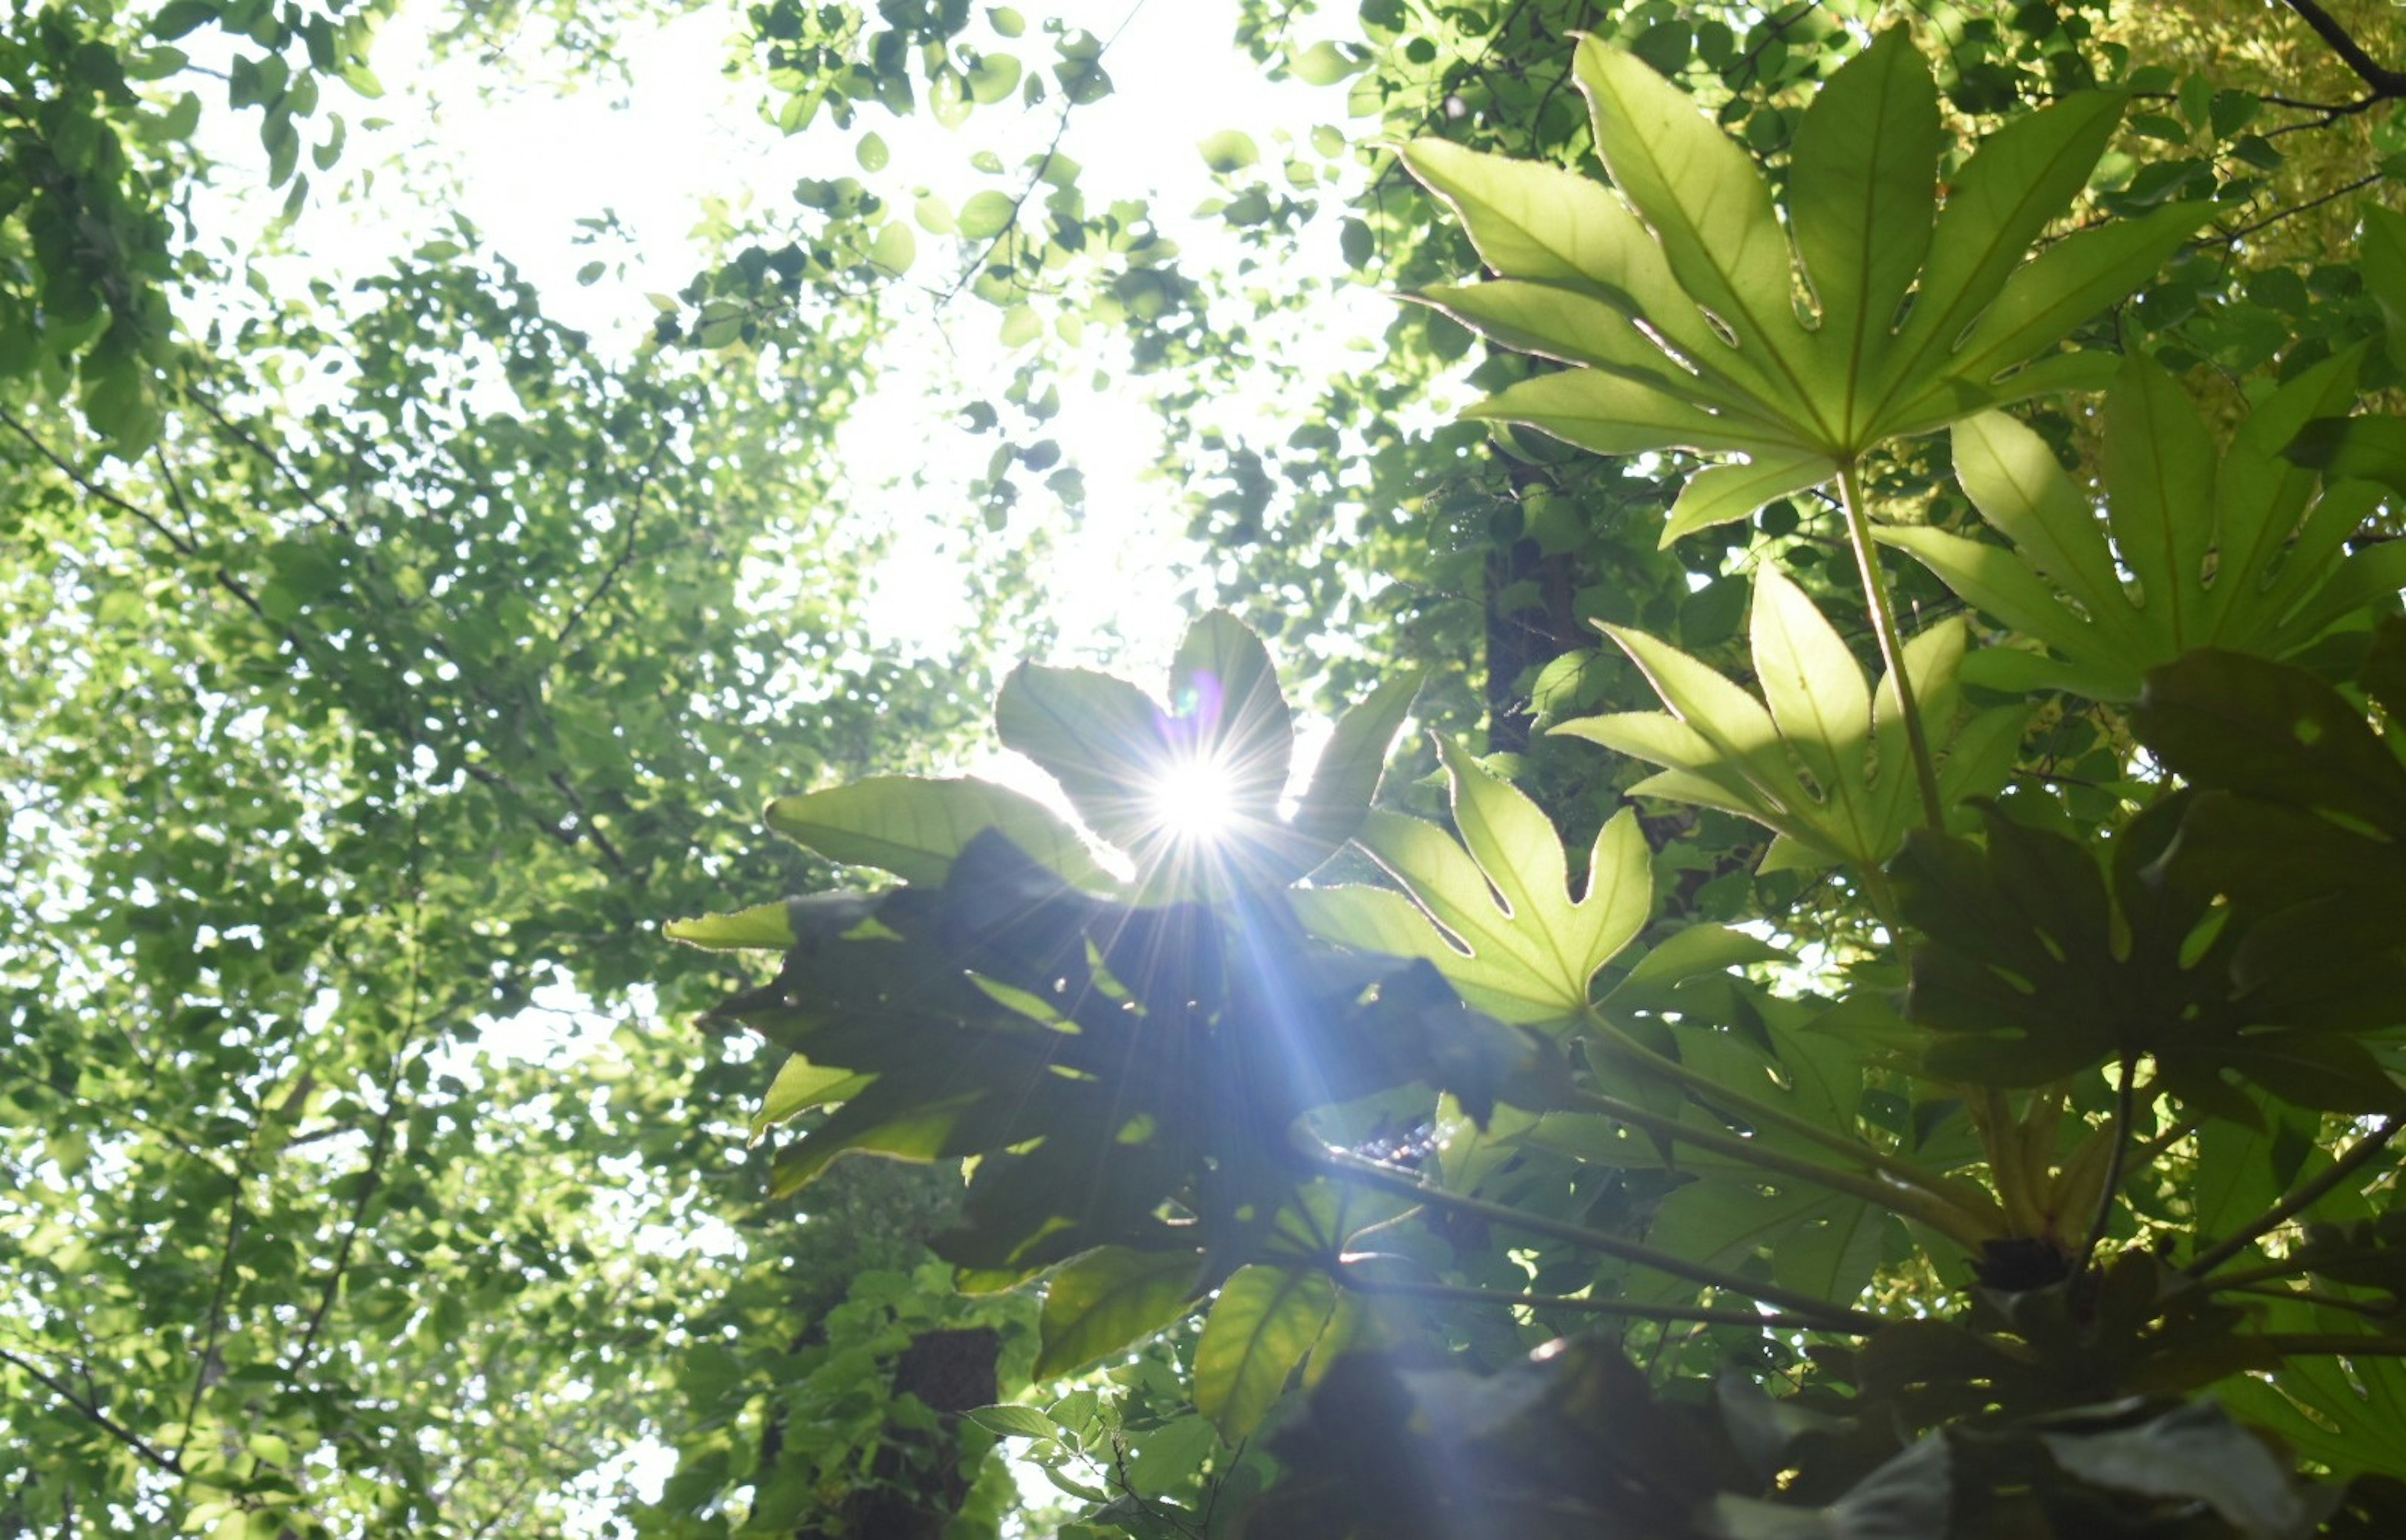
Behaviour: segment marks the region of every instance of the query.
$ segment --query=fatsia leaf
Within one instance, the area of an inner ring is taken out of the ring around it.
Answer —
[[[2375,1350],[2351,1356],[2342,1352],[2291,1357],[2271,1379],[2238,1375],[2215,1386],[2215,1396],[2244,1419],[2273,1432],[2297,1453],[2322,1462],[2342,1476],[2371,1471],[2406,1478],[2406,1359]],[[2340,1309],[2285,1305],[2275,1309],[2269,1325],[2341,1338],[2362,1332],[2362,1319]]]
[[[1289,880],[1316,866],[1337,848],[1367,807],[1389,745],[1408,712],[1413,685],[1402,681],[1384,686],[1354,712],[1292,822],[1279,812],[1293,757],[1294,720],[1267,652],[1253,633],[1230,615],[1214,611],[1190,627],[1173,661],[1167,708],[1125,681],[1090,671],[1026,664],[1012,672],[994,708],[998,736],[1054,777],[1089,827],[1133,856],[1146,892],[1171,898],[1232,881],[1258,885]]]
[[[670,922],[661,928],[667,938],[707,950],[783,950],[795,944],[798,937],[786,902],[756,906],[739,911]]]
[[[1357,885],[1297,890],[1289,898],[1308,930],[1361,951],[1427,959],[1468,1004],[1507,1023],[1559,1026],[1586,1011],[1591,980],[1641,930],[1651,906],[1650,857],[1633,812],[1623,812],[1605,826],[1589,857],[1586,885],[1576,898],[1570,892],[1566,855],[1550,823],[1534,802],[1450,741],[1439,740],[1460,841],[1431,823],[1377,811],[1365,821],[1356,841],[1402,886],[1403,892]]]
[[[2303,996],[2281,979],[2255,980],[2239,965],[2251,940],[2249,920],[2215,914],[2212,889],[2152,878],[2194,798],[2186,791],[2159,801],[2118,834],[2105,868],[2072,838],[2022,825],[1986,805],[1986,846],[1917,831],[1890,869],[1903,917],[1926,938],[1912,951],[1906,1015],[1941,1035],[1924,1064],[1931,1074],[1999,1085],[2036,1085],[2115,1057],[2153,1055],[2164,1088],[2211,1112],[2231,1103],[2221,1075],[2233,1069],[2290,1102],[2321,1110],[2371,1112],[2406,1104],[2366,1049],[2339,1034],[2386,1023],[2386,1015],[2349,1018],[2330,1010],[2320,988]],[[2380,954],[2287,936],[2283,950],[2344,996],[2396,999],[2396,967]]]
[[[1764,869],[1845,863],[1875,870],[1895,853],[1918,813],[1901,712],[1892,680],[1873,693],[1851,652],[1802,590],[1769,568],[1757,579],[1751,626],[1754,658],[1764,694],[1761,701],[1683,652],[1637,631],[1606,628],[1651,682],[1669,712],[1621,713],[1564,723],[1553,729],[1665,767],[1632,791],[1734,811],[1778,834]],[[1953,735],[1938,771],[1942,792],[1950,802],[1994,789],[2010,770],[2025,713],[2017,707],[1971,715]],[[1960,622],[1947,622],[1912,640],[1905,654],[1917,700],[1933,727],[1946,727],[1956,714],[1955,678],[1965,643]]]
[[[2380,996],[2348,999],[2350,968],[2321,978],[2307,962],[2327,950],[2385,955],[2406,939],[2406,768],[2394,747],[2373,732],[2360,705],[2299,668],[2208,649],[2151,671],[2131,722],[2142,741],[2167,767],[2201,789],[2165,873],[2169,881],[2227,897],[2237,912],[2265,921],[2264,930],[2239,960],[2248,981],[2331,996],[2327,1009],[2354,1017]],[[2362,682],[2396,723],[2406,699],[2406,622],[2392,617],[2378,628]]]
[[[769,827],[841,864],[874,867],[917,885],[941,885],[959,854],[982,832],[996,831],[1050,869],[1080,886],[1101,888],[1111,883],[1073,828],[1026,795],[979,780],[873,777],[842,786],[771,801],[764,816]]]
[[[1974,671],[1982,683],[2058,686],[2109,701],[2135,699],[2145,671],[2203,646],[2279,657],[2297,654],[2339,623],[2406,585],[2406,551],[2385,544],[2351,555],[2343,548],[2377,496],[2368,482],[2317,479],[2282,456],[2302,429],[2351,400],[2361,350],[2326,360],[2268,395],[2221,450],[2172,375],[2141,357],[2126,360],[2106,398],[2103,516],[2075,487],[2039,435],[2000,413],[1986,413],[1956,425],[1953,444],[1958,479],[1984,519],[2013,545],[2011,550],[1932,528],[1884,528],[1877,538],[1916,557],[1968,602],[2046,648],[2046,662],[2008,659],[2013,674]]]
[[[2406,488],[2406,417],[2382,415],[2320,418],[2306,425],[2287,447],[2287,456],[2299,464],[2316,469],[2330,476],[2357,478],[2376,482],[2395,492]]]
[[[1194,1351],[1194,1405],[1232,1442],[1251,1435],[1267,1414],[1328,1323],[1337,1303],[1337,1286],[1329,1275],[1317,1269],[1253,1264],[1239,1269],[1223,1285]]]
[[[2120,116],[2122,98],[2102,92],[2075,94],[1999,131],[1959,171],[1942,207],[1935,177],[1944,147],[1931,74],[1901,25],[1885,32],[1827,81],[1803,117],[1790,160],[1786,222],[1754,162],[1686,96],[1638,57],[1587,38],[1574,61],[1612,191],[1552,167],[1514,164],[1431,141],[1409,148],[1406,162],[1456,208],[1497,282],[1432,290],[1425,298],[1496,343],[1575,366],[1516,384],[1465,415],[1534,428],[1603,455],[1676,448],[1742,459],[1742,466],[1705,470],[1677,502],[1663,540],[1747,516],[1770,500],[1818,483],[1888,440],[1942,427],[1982,409],[2091,382],[2094,370],[2039,356],[2144,282],[2210,210],[2189,202],[2062,239],[2026,263],[2031,247],[2079,193]],[[1798,262],[1816,314],[1800,312]]]

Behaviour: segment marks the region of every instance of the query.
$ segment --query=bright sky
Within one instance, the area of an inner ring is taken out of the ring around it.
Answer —
[[[1029,109],[1013,101],[979,111],[956,133],[925,114],[895,120],[871,108],[849,134],[823,118],[792,139],[761,120],[758,73],[727,74],[737,25],[729,11],[709,8],[625,40],[631,82],[559,95],[539,82],[492,102],[493,69],[474,57],[430,64],[421,13],[405,12],[379,42],[375,64],[389,93],[372,104],[335,90],[327,104],[351,121],[344,170],[404,156],[416,178],[442,167],[458,184],[457,211],[541,288],[551,313],[614,346],[631,348],[654,318],[646,294],[674,294],[702,264],[691,237],[708,199],[776,217],[800,177],[859,175],[853,146],[860,128],[875,128],[893,154],[872,184],[903,191],[924,186],[957,204],[982,187],[1017,191],[1021,161],[1052,140],[1058,98]],[[1229,42],[1235,7],[1180,0],[1065,0],[1056,7],[1027,6],[1028,34],[1012,44],[972,28],[975,42],[1017,52],[1031,67],[1050,63],[1053,43],[1034,24],[1049,10],[1111,42],[1103,62],[1118,89],[1073,114],[1060,150],[1080,163],[1089,205],[1143,195],[1194,272],[1237,248],[1220,219],[1189,215],[1217,190],[1196,146],[1215,132],[1243,126],[1273,158],[1275,135],[1343,121],[1345,89],[1271,83]],[[966,294],[941,307],[925,285],[950,280],[940,240],[926,236],[882,364],[887,385],[843,430],[852,513],[863,529],[893,532],[899,552],[871,612],[887,642],[940,649],[971,618],[941,536],[969,521],[968,486],[997,441],[960,430],[958,408],[1007,385],[1015,357],[998,341],[998,313]],[[1087,516],[1073,527],[1041,488],[1026,487],[1014,521],[1045,520],[1064,543],[1054,592],[1064,643],[1139,680],[1157,677],[1182,624],[1183,511],[1169,489],[1145,479],[1162,445],[1158,423],[1132,391],[1083,389],[1085,368],[1066,367],[1062,414],[1044,428],[1085,478]],[[346,205],[313,207],[295,233],[307,270],[356,276],[440,233],[438,212],[416,218],[389,171]],[[1347,304],[1315,308],[1318,335],[1295,337],[1295,350],[1340,357],[1384,328],[1390,302],[1359,289]],[[219,153],[238,164],[259,161],[251,114],[222,120]],[[632,240],[578,245],[579,220],[613,213]],[[1010,171],[1000,182],[969,166],[971,149],[993,146]],[[580,287],[575,273],[599,256],[615,265],[599,283]],[[1098,362],[1115,362],[1116,343],[1096,332]]]
[[[403,14],[379,43],[375,64],[388,93],[374,103],[330,91],[327,107],[349,120],[340,203],[321,196],[297,227],[277,279],[324,277],[340,287],[444,232],[445,212],[418,201],[430,181],[454,183],[457,212],[540,288],[550,312],[615,348],[631,348],[652,324],[651,293],[675,293],[704,262],[691,237],[710,198],[775,215],[800,177],[855,175],[854,139],[826,121],[789,140],[760,119],[757,72],[727,73],[737,21],[729,10],[704,10],[624,41],[632,80],[560,96],[542,83],[488,101],[494,73],[481,61],[429,62],[423,11]],[[1080,163],[1089,204],[1143,196],[1196,276],[1237,251],[1221,220],[1189,213],[1219,191],[1196,147],[1225,128],[1243,127],[1274,162],[1281,131],[1301,141],[1317,123],[1343,123],[1345,90],[1270,83],[1228,41],[1235,7],[1185,0],[1069,0],[1026,7],[1032,22],[1050,10],[1105,39],[1114,94],[1075,113],[1059,148]],[[998,339],[998,313],[967,295],[942,307],[920,289],[882,351],[885,388],[842,431],[852,515],[899,545],[873,615],[889,643],[941,650],[969,618],[941,535],[973,521],[966,483],[982,471],[995,440],[960,431],[959,407],[1007,385],[1014,359]],[[1067,646],[1156,690],[1185,618],[1184,510],[1174,488],[1149,479],[1163,434],[1140,396],[1085,388],[1085,367],[1067,367],[1061,414],[1045,428],[1086,481],[1086,516],[1075,524],[1041,491],[1024,496],[1014,520],[1049,520],[1062,542],[1052,590]],[[957,204],[983,186],[1015,187],[1021,161],[1052,139],[1055,106],[982,108],[957,134],[924,116],[897,121],[864,113],[893,152],[880,186],[929,189]],[[446,1056],[446,1071],[469,1075],[481,1053],[567,1065],[605,1041],[616,1021],[564,989]],[[1290,338],[1290,356],[1350,365],[1387,324],[1391,302],[1358,288],[1309,314],[1317,332]],[[204,228],[255,227],[282,199],[231,169],[217,195],[235,206],[202,211]],[[231,168],[260,166],[254,113],[210,115],[209,148]],[[666,1450],[646,1440],[602,1477],[654,1485],[665,1472]],[[973,769],[1038,791],[1043,778],[998,756]],[[1013,180],[999,184],[968,165],[972,148],[997,148]],[[610,214],[629,240],[579,245],[585,221]],[[921,281],[944,282],[942,242],[923,236]],[[1015,49],[1031,67],[1050,64],[1051,41],[1031,29]],[[713,1250],[733,1237],[706,1222],[685,1243]],[[579,285],[577,271],[599,256],[614,265],[599,283]]]

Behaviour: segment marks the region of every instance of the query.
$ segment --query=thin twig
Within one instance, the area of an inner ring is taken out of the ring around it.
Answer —
[[[248,1150],[244,1162],[236,1172],[229,1199],[226,1233],[208,1312],[203,1345],[194,1370],[194,1379],[189,1397],[175,1457],[180,1462],[191,1437],[203,1396],[212,1381],[212,1367],[217,1363],[218,1343],[224,1322],[224,1307],[232,1278],[242,1220],[242,1181],[248,1174]]]
[[[0,1360],[16,1367],[45,1387],[86,1419],[161,1471],[173,1474],[181,1472],[180,1462],[174,1456],[164,1453],[100,1409],[96,1402],[76,1392],[72,1388],[20,1356],[0,1348]]]
[[[554,649],[563,649],[591,609],[605,597],[631,563],[636,551],[642,504],[655,468],[648,463],[640,474],[627,502],[625,538],[619,552],[596,585],[576,605],[553,639]]]
[[[186,558],[197,554],[197,546],[180,537],[155,515],[97,482],[41,439],[34,431],[5,409],[0,407],[0,424],[9,428],[78,487],[82,492],[138,519]]]
[[[392,1129],[400,1109],[404,1063],[420,1027],[420,965],[418,882],[419,827],[413,813],[408,860],[404,871],[407,902],[408,1005],[403,1031],[389,1060],[384,1089],[386,1101],[376,1122],[360,1184],[327,1281],[287,1370],[287,1378],[299,1378],[338,1295],[370,1204],[380,1184],[383,1165],[389,1152]]]

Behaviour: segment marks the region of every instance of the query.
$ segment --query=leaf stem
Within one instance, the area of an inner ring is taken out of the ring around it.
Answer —
[[[1507,1293],[1465,1286],[1355,1278],[1350,1265],[1338,1274],[1341,1287],[1357,1293],[1459,1303],[1553,1309],[1677,1324],[1721,1324],[1781,1330],[1822,1330],[1814,1319],[1736,1308],[1653,1305],[1615,1299]]]
[[[2406,1337],[2386,1337],[2341,1333],[2322,1334],[2267,1334],[2237,1339],[2250,1344],[2266,1347],[2285,1356],[2328,1355],[2344,1357],[2406,1357]]]
[[[2398,1117],[2386,1118],[2315,1178],[2297,1187],[2255,1220],[2226,1239],[2204,1250],[2184,1271],[2190,1279],[2201,1279],[2243,1251],[2253,1242],[2320,1200],[2376,1157],[2405,1126]]]
[[[1894,682],[1927,824],[1933,832],[1945,832],[1945,806],[1936,775],[1934,761],[1912,683],[1905,669],[1904,644],[1896,620],[1892,600],[1880,569],[1857,464],[1851,459],[1839,464],[1838,476],[1842,505],[1866,600],[1889,679]]]
[[[1413,1172],[1312,1142],[1300,1151],[1305,1161],[1322,1173],[1397,1194],[1422,1204],[1478,1217],[1488,1222],[1558,1239],[1709,1287],[1772,1304],[1837,1329],[1868,1334],[1886,1324],[1880,1317],[1773,1284],[1748,1279],[1590,1228],[1427,1185]]]
[[[1591,1008],[1585,1020],[1605,1040],[1599,1045],[1642,1072],[1653,1074],[1691,1093],[1702,1103],[1757,1128],[1776,1128],[1814,1143],[1900,1185],[1926,1192],[1973,1216],[1979,1212],[1965,1203],[1966,1193],[1951,1189],[1926,1170],[1870,1145],[1734,1089],[1647,1045],[1625,1029]]]
[[[2126,1052],[2120,1061],[2111,1134],[2111,1151],[2099,1191],[2094,1217],[2084,1242],[2074,1273],[2085,1272],[2108,1233],[2130,1148],[2130,1136],[2135,1109],[2134,1081],[2136,1056]]]
[[[1626,1124],[1767,1172],[1792,1177],[1923,1222],[1975,1252],[1993,1234],[1992,1229],[1950,1197],[1923,1187],[1832,1167],[1765,1146],[1762,1140],[1715,1133],[1607,1095],[1582,1092],[1574,1094],[1578,1105]]]
[[[2397,1299],[2361,1299],[2313,1290],[2294,1290],[2270,1282],[2240,1285],[2226,1281],[2214,1286],[2216,1292],[2236,1292],[2260,1297],[2342,1310],[2373,1319],[2391,1318],[2399,1313],[2400,1306]]]

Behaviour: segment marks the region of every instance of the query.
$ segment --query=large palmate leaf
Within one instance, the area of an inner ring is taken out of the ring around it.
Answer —
[[[2391,617],[2378,628],[2358,682],[2393,724],[2391,742],[2373,731],[2361,706],[2300,669],[2228,652],[2202,651],[2151,671],[2132,722],[2143,742],[2172,770],[2200,788],[2167,872],[2176,882],[2227,897],[2237,912],[2260,921],[2260,934],[2238,963],[2250,981],[2288,978],[2293,988],[2312,975],[2304,961],[2328,948],[2387,954],[2406,940],[2406,770],[2393,738],[2406,702],[2406,622]]]
[[[2342,1476],[2368,1471],[2406,1478],[2406,1360],[2395,1355],[2394,1349],[2297,1357],[2286,1362],[2270,1380],[2237,1376],[2217,1387],[2216,1393],[2237,1414],[2272,1431],[2297,1452],[2325,1464]],[[2364,1333],[2364,1321],[2343,1310],[2285,1303],[2270,1311],[2267,1324],[2280,1330],[2309,1332],[2339,1343]],[[2366,1337],[2368,1349],[2376,1349],[2376,1339]]]
[[[1387,753],[1408,711],[1415,681],[1390,681],[1346,713],[1293,819],[1280,813],[1293,756],[1294,721],[1267,653],[1252,631],[1225,612],[1213,612],[1190,628],[1173,661],[1168,708],[1124,680],[1093,671],[1029,664],[1013,671],[996,700],[996,723],[1000,739],[1053,774],[1090,828],[1131,855],[1153,888],[1173,894],[1224,875],[1260,883],[1287,881],[1319,864],[1349,837],[1367,809]]]
[[[2115,839],[2105,869],[2079,842],[1986,809],[1986,846],[1917,831],[1890,869],[1904,919],[1926,937],[1911,953],[1907,1017],[1940,1033],[1925,1062],[1932,1075],[2010,1086],[2041,1084],[2114,1058],[2153,1057],[2161,1088],[2201,1110],[2252,1121],[2256,1104],[2221,1078],[2235,1071],[2289,1103],[2318,1109],[2357,1113],[2398,1109],[2406,1100],[2355,1034],[2391,1024],[2406,976],[2383,954],[2291,933],[2282,939],[2297,967],[2254,972],[2239,966],[2252,940],[2252,922],[2216,911],[2211,891],[2154,880],[2154,869],[2181,825],[2191,793],[2162,799]]]
[[[1760,700],[1690,656],[1639,631],[1606,629],[1646,673],[1669,712],[1618,713],[1564,723],[1554,728],[1665,768],[1632,792],[1720,808],[1762,823],[1776,835],[1762,864],[1764,871],[1842,863],[1874,870],[1894,854],[1919,812],[1895,681],[1886,678],[1875,693],[1842,639],[1800,589],[1775,570],[1765,569],[1756,581],[1751,629],[1753,653],[1764,697]],[[2010,770],[2027,713],[2018,708],[1998,708],[1972,715],[1960,726],[1938,770],[1939,788],[1949,802],[1995,789]],[[1960,620],[1928,629],[1905,646],[1905,665],[1926,720],[1943,727],[1957,715],[1956,678],[1966,639]]]
[[[2076,327],[2143,283],[2210,210],[2188,203],[2064,237],[2025,263],[2031,246],[2080,191],[2118,122],[2123,98],[2103,92],[2078,93],[2000,130],[1958,171],[1942,205],[1935,184],[1943,138],[1932,77],[1903,27],[1892,28],[1835,74],[1805,110],[1794,142],[1785,224],[1758,167],[1691,100],[1635,56],[1586,39],[1574,67],[1592,111],[1595,143],[1617,192],[1555,168],[1512,162],[1427,140],[1408,148],[1407,164],[1456,209],[1497,282],[1432,290],[1422,298],[1498,342],[1576,366],[1515,385],[1468,415],[1527,425],[1599,453],[1620,455],[1677,446],[1737,460],[1692,477],[1673,511],[1664,539],[1746,516],[1770,499],[1823,482],[1884,441],[1934,429],[1983,408],[2097,380],[2110,364],[2079,355],[2031,363]],[[1797,258],[1814,313],[1799,313]]]
[[[1984,654],[1968,665],[1974,680],[2017,687],[2064,688],[2104,700],[2135,699],[2144,671],[2198,647],[2216,647],[2277,658],[2300,651],[2342,618],[2391,596],[2406,580],[2406,547],[2384,544],[2350,556],[2343,548],[2379,496],[2371,483],[2343,481],[2325,487],[2281,453],[2303,426],[2351,401],[2361,350],[2324,361],[2268,396],[2221,452],[2173,378],[2143,358],[2127,360],[2107,395],[2103,457],[2106,506],[2102,519],[2037,434],[2000,413],[1984,413],[1954,428],[1955,464],[1965,493],[2013,549],[1928,528],[1887,528],[1877,537],[1914,555],[1969,602],[2046,648],[2046,657],[2003,650]]]
[[[1081,886],[1103,888],[1111,883],[1073,827],[1026,794],[976,779],[938,779],[885,775],[770,802],[764,816],[769,827],[840,864],[871,867],[923,886],[941,883],[954,859],[978,834],[994,829],[1043,865]],[[684,922],[671,933],[697,944],[710,944],[692,922]]]
[[[776,979],[719,1010],[793,1053],[771,1095],[775,1117],[834,1104],[774,1165],[780,1192],[804,1185],[838,1157],[865,1152],[917,1160],[984,1156],[945,1254],[965,1266],[1018,1277],[1102,1245],[1182,1251],[1262,1231],[1288,1202],[1295,1178],[1279,1161],[1290,1124],[1309,1108],[1420,1081],[1483,1104],[1544,1065],[1543,1039],[1471,1014],[1425,964],[1343,954],[1312,943],[1282,913],[1226,917],[1202,906],[1113,903],[1072,887],[990,830],[960,852],[939,887],[906,886],[847,905],[788,905],[796,939]],[[1199,1222],[1170,1225],[1159,1211],[1172,1198]]]
[[[1625,812],[1605,825],[1589,857],[1586,888],[1575,898],[1570,892],[1566,855],[1550,822],[1536,805],[1451,742],[1440,741],[1460,841],[1422,820],[1375,811],[1363,824],[1356,840],[1407,891],[1349,885],[1296,891],[1288,897],[1308,929],[1321,937],[1366,953],[1427,959],[1469,1005],[1507,1023],[1557,1026],[1586,1011],[1591,980],[1643,928],[1653,900],[1649,851],[1633,813]]]

